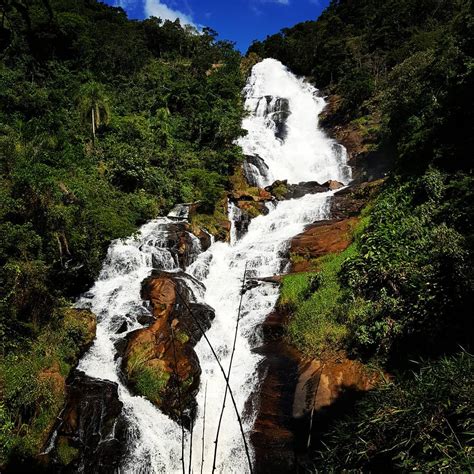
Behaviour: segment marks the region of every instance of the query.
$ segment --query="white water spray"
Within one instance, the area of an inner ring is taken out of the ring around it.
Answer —
[[[181,430],[179,425],[164,415],[143,397],[133,396],[121,382],[114,343],[124,335],[116,332],[127,320],[127,332],[141,327],[136,316],[146,310],[140,298],[141,283],[154,267],[170,271],[179,270],[176,256],[167,248],[169,219],[157,219],[143,226],[137,236],[112,244],[99,279],[89,293],[80,301],[80,305],[90,307],[98,316],[97,340],[78,366],[87,375],[116,382],[130,427],[128,456],[122,468],[123,473],[181,473]],[[258,155],[266,161],[272,177],[287,179],[291,182],[334,179],[347,182],[349,178],[344,154],[338,153],[334,142],[317,129],[317,117],[324,105],[313,87],[293,75],[278,61],[266,60],[256,66],[246,88],[247,105],[254,113],[243,122],[249,133],[240,143],[246,153]],[[268,215],[255,218],[244,237],[237,241],[234,225],[231,245],[219,241],[198,256],[198,243],[195,249],[197,259],[185,271],[204,284],[203,288],[192,285],[196,301],[203,301],[215,309],[216,317],[207,335],[226,370],[230,359],[243,275],[246,262],[248,267],[247,278],[266,277],[284,272],[287,264],[285,256],[289,240],[303,230],[307,224],[329,217],[331,191],[270,205]],[[239,332],[230,382],[248,439],[255,420],[256,408],[249,400],[254,400],[260,383],[258,368],[261,357],[252,350],[260,344],[258,328],[275,305],[279,290],[269,283],[261,283],[244,294]],[[201,442],[204,402],[204,388],[207,384],[207,398],[204,449],[204,472],[211,472],[215,437],[225,389],[225,382],[207,343],[202,339],[195,348],[202,367],[201,388],[197,397],[198,411],[194,432],[192,463],[193,473],[201,470]],[[231,402],[228,398],[220,434],[217,463],[219,473],[246,473],[248,468],[239,428]],[[185,465],[189,463],[189,434],[187,434]],[[276,120],[271,108],[285,111]],[[230,215],[236,217],[239,213],[231,206]]]

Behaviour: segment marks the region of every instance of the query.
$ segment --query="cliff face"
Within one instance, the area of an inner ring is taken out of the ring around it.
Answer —
[[[381,118],[380,113],[374,111],[361,119],[349,121],[341,113],[343,102],[342,96],[333,94],[328,97],[328,103],[320,118],[320,126],[333,138],[345,147],[348,153],[348,160],[353,172],[353,183],[358,184],[376,180],[386,177],[395,164],[395,150],[388,145],[381,146],[380,139]]]

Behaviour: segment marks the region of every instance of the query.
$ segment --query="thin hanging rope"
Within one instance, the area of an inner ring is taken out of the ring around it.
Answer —
[[[207,382],[206,380],[205,391],[204,403],[203,422],[202,439],[201,466],[201,474],[203,473],[204,459],[205,438],[205,433],[206,415],[207,395]]]
[[[195,420],[191,419],[190,434],[190,444],[189,463],[189,471],[188,469],[189,474],[193,473],[192,472],[192,462],[193,442],[193,437],[194,421]]]
[[[177,358],[175,342],[175,334],[174,332],[173,321],[171,325],[172,338],[172,342],[174,358],[175,365],[174,366],[175,378],[176,378],[178,394],[178,402],[180,415],[181,435],[181,456],[182,468],[183,474],[185,474],[185,433],[183,419],[183,413],[181,395],[180,381],[178,372],[177,363]]]
[[[247,270],[248,262],[246,262],[243,277],[239,304],[234,335],[233,345],[227,374],[227,380],[230,380],[230,376],[232,368],[233,360],[235,352],[241,313],[241,311],[245,287]],[[216,434],[214,450],[213,465],[212,472],[214,473],[216,469],[217,454],[218,448],[218,443],[219,437],[223,416],[225,409],[228,390],[228,385],[226,385],[223,401],[223,404],[221,410]]]
[[[228,381],[227,376],[217,354],[205,332],[198,320],[194,315],[192,311],[186,301],[182,296],[176,286],[176,293],[191,316],[196,324],[203,337],[208,345],[213,355],[226,382],[228,389],[237,418],[241,434],[249,467],[250,473],[251,474],[253,473],[253,471],[250,453],[244,431],[242,422],[233,393]]]

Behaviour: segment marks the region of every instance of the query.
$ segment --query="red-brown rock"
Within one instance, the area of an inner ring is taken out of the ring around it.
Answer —
[[[142,296],[150,302],[155,320],[149,327],[132,332],[127,337],[127,343],[123,359],[123,369],[129,384],[133,389],[148,398],[174,419],[181,419],[181,408],[187,424],[193,418],[196,406],[195,398],[199,385],[201,371],[198,359],[193,348],[201,336],[200,332],[195,321],[188,311],[188,306],[204,329],[208,329],[214,316],[213,310],[205,305],[191,302],[190,291],[181,278],[183,274],[172,274],[164,272],[159,272],[143,281]]]
[[[311,225],[302,233],[293,238],[291,243],[290,252],[294,261],[292,271],[297,272],[309,271],[311,265],[311,260],[329,253],[340,252],[344,250],[350,245],[352,237],[352,231],[358,222],[358,218],[350,218],[316,222]],[[295,256],[302,257],[301,259],[294,259]]]
[[[326,187],[330,190],[336,190],[341,188],[344,187],[344,184],[338,181],[334,180],[330,180],[321,185],[324,187]]]

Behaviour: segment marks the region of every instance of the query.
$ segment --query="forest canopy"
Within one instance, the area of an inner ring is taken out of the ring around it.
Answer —
[[[1,332],[8,335],[7,346],[19,336],[31,336],[50,318],[60,297],[77,294],[91,284],[99,269],[108,243],[113,239],[133,233],[139,224],[166,211],[175,203],[204,199],[204,211],[211,212],[242,154],[233,142],[241,133],[242,104],[240,94],[243,84],[239,54],[229,42],[218,40],[215,32],[207,28],[200,32],[179,23],[153,18],[142,21],[129,21],[123,10],[89,0],[12,0],[1,4],[2,24],[0,38],[0,123],[1,197],[0,202]]]

